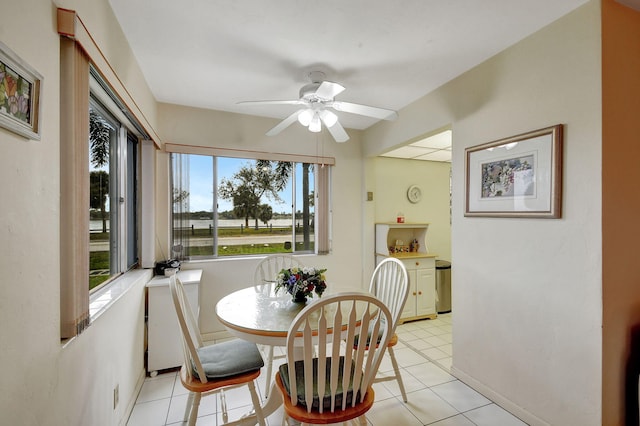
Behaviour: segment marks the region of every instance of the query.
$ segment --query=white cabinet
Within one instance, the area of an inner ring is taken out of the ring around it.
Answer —
[[[376,228],[376,263],[387,257],[395,257],[402,261],[407,270],[409,278],[409,294],[399,322],[428,318],[433,319],[437,318],[436,301],[436,277],[435,259],[437,255],[428,252],[426,237],[429,224],[423,223],[377,223]]]
[[[376,240],[376,254],[382,256],[411,254],[416,255],[420,254],[424,255],[428,254],[428,250],[426,236],[429,224],[427,223],[377,223],[375,236]]]
[[[148,298],[147,327],[147,371],[153,376],[160,370],[178,367],[184,362],[182,347],[181,335],[169,286],[169,277],[157,276],[147,283]],[[199,287],[203,270],[185,270],[178,272],[178,276],[185,288],[186,294],[193,312],[197,317],[199,310]]]
[[[399,322],[428,318],[433,319],[437,317],[436,304],[435,273],[435,257],[414,257],[401,259],[407,270],[409,278],[409,293],[406,304]]]

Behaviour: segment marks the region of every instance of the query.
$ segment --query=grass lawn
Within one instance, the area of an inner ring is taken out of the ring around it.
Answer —
[[[109,251],[98,251],[96,252],[90,252],[90,271],[103,270],[109,270]],[[109,274],[105,275],[90,275],[89,280],[89,288],[90,290],[96,287],[105,281],[110,278]]]
[[[218,257],[224,257],[250,255],[260,255],[278,253],[292,253],[291,248],[285,249],[283,243],[274,243],[265,245],[257,244],[246,244],[230,245],[228,244],[223,247],[218,247]],[[218,228],[218,236],[225,237],[256,235],[276,235],[291,234],[291,227],[274,228],[269,228],[265,227],[257,229],[250,227],[241,229],[238,227],[231,228]],[[90,252],[90,271],[109,270],[109,251]],[[213,256],[213,246],[194,246],[189,248],[187,256],[192,257],[209,257]],[[92,289],[98,286],[111,277],[108,273],[105,275],[91,275],[89,278],[89,288]],[[199,228],[191,230],[191,236],[196,237],[206,237],[211,236],[211,230]],[[90,241],[109,241],[109,233],[98,233],[90,233]],[[310,246],[309,250],[313,251],[314,247],[313,241]]]

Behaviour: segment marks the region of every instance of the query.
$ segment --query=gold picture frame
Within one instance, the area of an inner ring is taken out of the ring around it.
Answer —
[[[538,218],[560,218],[562,213],[562,182],[563,124],[548,127],[465,149],[466,197],[465,217],[515,217]]]
[[[4,128],[29,139],[40,140],[41,136],[40,127],[40,100],[42,85],[42,76],[34,69],[21,59],[10,49],[0,41],[0,127]]]

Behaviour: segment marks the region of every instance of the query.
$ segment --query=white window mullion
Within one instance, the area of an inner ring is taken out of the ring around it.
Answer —
[[[297,239],[296,231],[297,227],[296,214],[297,209],[296,196],[296,163],[292,163],[292,167],[291,168],[292,172],[290,177],[292,185],[292,207],[291,205],[292,211],[292,252],[295,253],[297,244],[296,245]]]
[[[141,155],[141,169],[140,173],[141,181],[141,186],[139,203],[141,214],[140,222],[141,244],[140,250],[141,256],[141,266],[144,268],[153,268],[156,259],[155,252],[155,188],[155,158],[154,154],[155,148],[153,141],[147,140],[142,142]]]
[[[213,252],[213,256],[218,256],[218,189],[218,180],[217,165],[218,167],[217,157],[212,157],[213,167],[212,181],[213,187],[213,201],[212,205],[213,219],[213,230],[212,234]]]
[[[128,197],[126,192],[127,188],[126,184],[127,180],[127,129],[121,125],[118,131],[117,152],[118,152],[117,159],[118,174],[117,191],[118,195],[117,200],[117,213],[119,226],[117,230],[116,245],[118,250],[113,253],[117,255],[118,263],[117,267],[119,272],[123,272],[123,265],[127,265],[127,251],[123,242],[127,241],[127,228],[126,213],[127,209]]]

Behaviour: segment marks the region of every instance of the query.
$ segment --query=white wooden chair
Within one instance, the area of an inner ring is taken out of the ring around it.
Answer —
[[[397,344],[398,340],[395,330],[407,299],[409,290],[408,275],[405,267],[402,262],[394,258],[386,258],[379,263],[375,269],[370,282],[369,291],[384,303],[391,310],[392,320],[389,328],[392,335],[389,341],[387,349],[394,371],[394,376],[379,376],[374,380],[377,382],[396,380],[405,403],[407,402],[407,397],[397,360],[396,359],[393,347]]]
[[[287,342],[287,363],[280,366],[275,378],[277,386],[283,396],[285,413],[282,424],[288,424],[290,417],[305,424],[321,424],[338,423],[358,419],[361,425],[368,424],[364,414],[372,407],[375,395],[372,384],[391,335],[390,328],[383,325],[392,321],[390,310],[378,299],[371,294],[351,292],[327,296],[309,305],[297,315],[288,331]],[[357,345],[356,340],[363,330],[371,330],[374,335],[380,335],[380,345],[367,348],[363,345]]]
[[[233,340],[205,346],[202,340],[196,318],[188,302],[184,288],[179,278],[175,274],[170,277],[170,288],[183,340],[184,363],[180,371],[180,378],[183,386],[189,390],[189,394],[184,419],[191,426],[195,425],[200,402],[202,395],[217,392],[221,392],[225,389],[246,385],[249,389],[257,420],[260,425],[264,426],[265,422],[260,403],[260,399],[256,391],[255,382],[264,363],[256,345],[242,340]],[[242,420],[228,423],[228,418],[225,399],[221,398],[222,403],[223,419],[226,425],[239,424]]]
[[[269,255],[260,261],[256,267],[254,274],[254,284],[256,285],[274,282],[279,272],[283,269],[294,267],[301,268],[305,266],[296,258],[288,254],[272,254],[274,255]]]
[[[294,267],[302,268],[305,266],[296,258],[287,254],[274,254],[266,257],[260,261],[256,267],[254,274],[254,285],[263,291],[271,292],[275,285],[259,287],[258,286],[274,283],[277,276],[282,269],[286,269]],[[265,357],[265,361],[267,369],[266,373],[265,394],[265,398],[267,397],[270,389],[273,370],[273,363],[274,359],[280,359],[285,357],[282,355],[274,357],[274,346],[268,345],[263,347],[263,351],[266,352]]]

